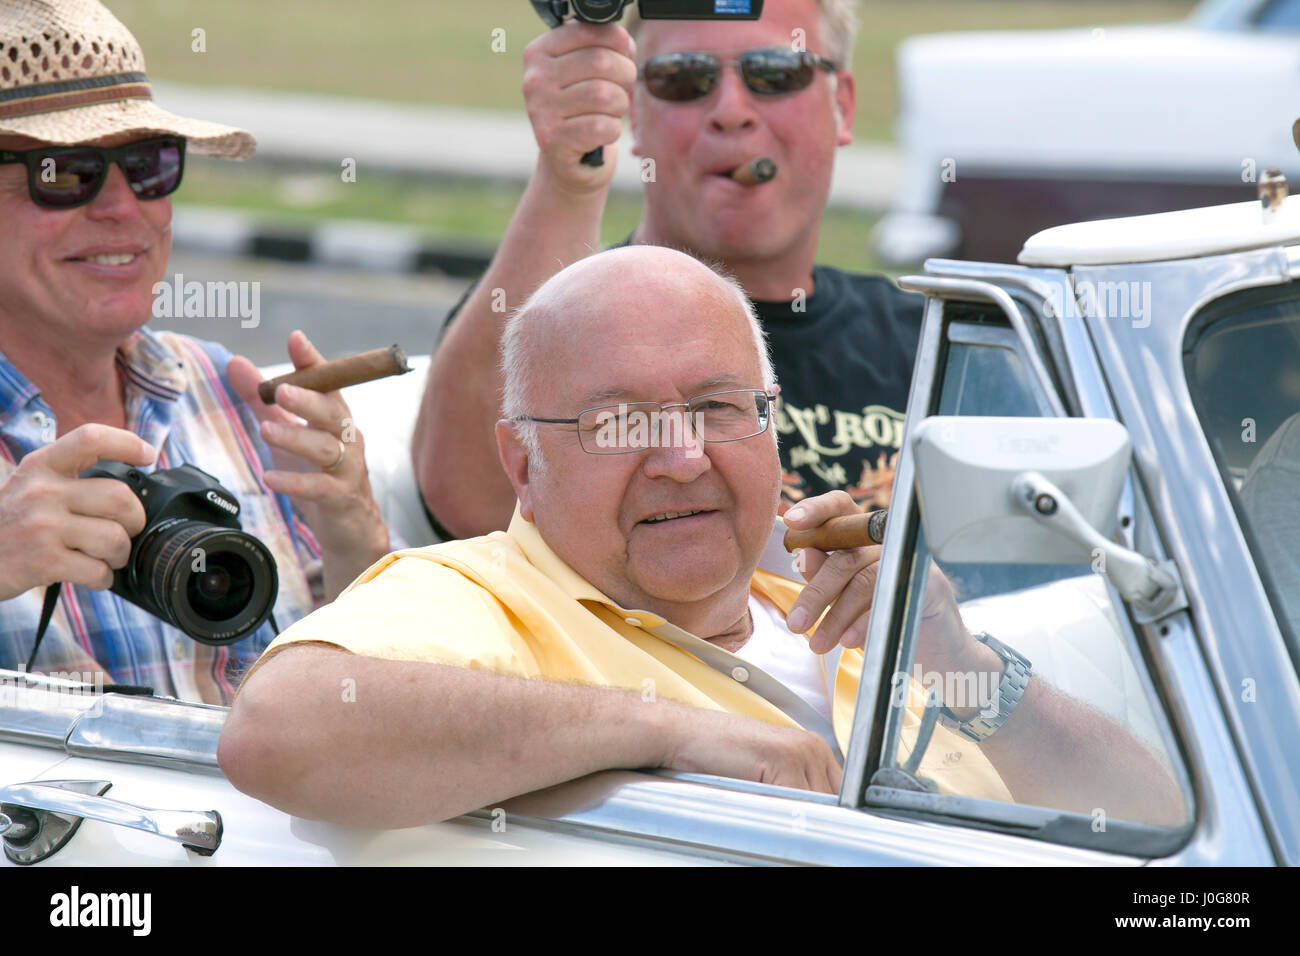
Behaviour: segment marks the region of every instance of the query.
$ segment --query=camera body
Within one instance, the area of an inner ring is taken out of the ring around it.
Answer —
[[[142,503],[146,516],[145,528],[133,538],[130,557],[124,567],[115,571],[112,592],[144,609],[202,643],[218,645],[233,643],[258,629],[271,614],[278,591],[278,575],[274,558],[263,543],[240,529],[238,500],[215,479],[200,469],[188,464],[147,474],[123,463],[103,461],[81,473],[80,478],[111,478],[125,483]]]
[[[763,0],[636,0],[639,14],[642,19],[757,20],[761,15]],[[530,0],[544,22],[551,27],[559,26],[567,15],[584,22],[598,24],[615,22],[621,18],[624,10],[634,0]]]

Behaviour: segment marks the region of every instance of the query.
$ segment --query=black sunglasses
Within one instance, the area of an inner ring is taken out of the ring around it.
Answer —
[[[102,188],[111,162],[118,165],[137,198],[143,200],[160,199],[174,192],[180,184],[184,166],[185,138],[164,136],[130,143],[114,148],[89,146],[47,147],[22,151],[0,151],[0,164],[23,164],[27,167],[29,195],[38,206],[51,209],[71,209],[91,202]]]
[[[832,73],[838,69],[830,60],[812,53],[780,47],[746,51],[735,58],[742,78],[747,88],[755,94],[773,96],[801,91],[811,85],[817,66]],[[685,102],[707,96],[717,85],[723,61],[712,54],[683,52],[666,54],[649,58],[641,68],[640,75],[651,95],[666,101]]]

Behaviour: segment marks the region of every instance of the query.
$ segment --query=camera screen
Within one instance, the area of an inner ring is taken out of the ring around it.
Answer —
[[[640,0],[638,10],[642,19],[727,19],[750,20],[759,19],[764,0]]]

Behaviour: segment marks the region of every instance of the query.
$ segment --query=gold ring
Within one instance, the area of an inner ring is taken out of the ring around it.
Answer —
[[[343,441],[336,438],[339,448],[338,458],[331,465],[324,466],[323,470],[328,472],[333,471],[340,467],[344,460],[346,452],[346,447]]]

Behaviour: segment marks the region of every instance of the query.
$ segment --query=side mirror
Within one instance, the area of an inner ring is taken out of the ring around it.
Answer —
[[[920,422],[913,436],[918,504],[927,544],[941,562],[1041,564],[1090,564],[1105,575],[1125,599],[1133,602],[1141,617],[1153,618],[1186,603],[1176,567],[1169,560],[1159,564],[1112,541],[1120,495],[1132,453],[1126,428],[1108,419],[955,417],[933,417]]]
[[[1109,419],[954,417],[937,416],[921,421],[913,438],[919,508],[928,546],[940,561],[1033,564],[1076,564],[1089,562],[1092,549],[1046,526],[1019,506],[1012,493],[1013,482],[1024,473],[1039,473],[1064,493],[1090,527],[1107,538],[1113,535],[1120,495],[1132,453],[1126,428]]]

